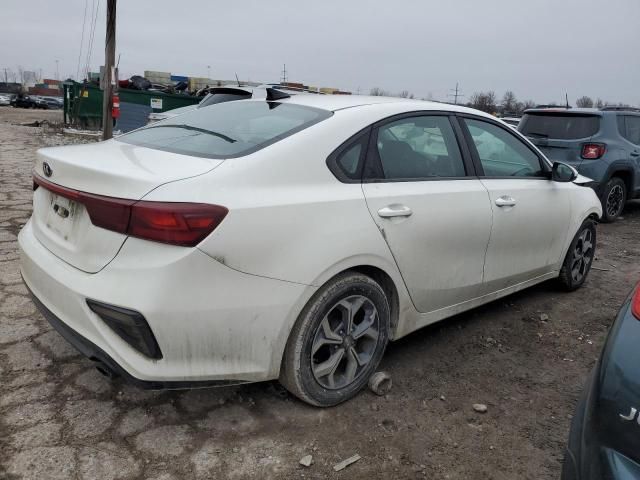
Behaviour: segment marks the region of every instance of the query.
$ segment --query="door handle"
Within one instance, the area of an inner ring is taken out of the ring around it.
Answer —
[[[383,218],[400,217],[407,217],[412,215],[412,211],[409,207],[402,205],[389,205],[391,206],[384,207],[378,210],[378,215]]]
[[[506,207],[515,206],[516,204],[516,200],[512,197],[507,195],[503,195],[495,200],[495,204],[499,207]]]
[[[630,155],[634,157],[636,157],[640,156],[640,152],[636,151],[632,151]]]

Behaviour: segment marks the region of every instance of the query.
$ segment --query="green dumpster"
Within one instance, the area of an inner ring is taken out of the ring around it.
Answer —
[[[98,130],[102,128],[102,117],[103,91],[93,84],[86,84],[70,81],[64,83],[64,124],[82,129],[93,129]],[[203,98],[179,94],[172,94],[126,89],[119,89],[118,93],[121,105],[125,103],[148,106],[153,112],[162,112],[199,103]]]

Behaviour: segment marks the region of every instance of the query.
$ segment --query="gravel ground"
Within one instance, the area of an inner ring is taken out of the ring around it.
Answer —
[[[640,276],[640,202],[629,203],[621,222],[598,226],[598,259],[585,287],[571,294],[559,292],[552,283],[543,284],[422,330],[390,346],[381,366],[391,373],[395,385],[386,397],[377,397],[366,391],[350,402],[331,409],[314,409],[292,398],[274,382],[237,387],[188,391],[148,392],[102,377],[88,360],[75,353],[36,311],[20,281],[16,235],[31,213],[31,167],[37,147],[81,141],[21,124],[38,120],[61,121],[61,112],[19,110],[0,106],[0,386],[0,478],[50,479],[91,478],[107,479],[300,478],[557,479],[571,416],[587,372],[594,364],[618,306]],[[337,474],[331,466],[357,453],[363,458]],[[306,469],[297,462],[310,453],[314,463]],[[488,406],[487,413],[475,413],[472,406],[477,402]]]

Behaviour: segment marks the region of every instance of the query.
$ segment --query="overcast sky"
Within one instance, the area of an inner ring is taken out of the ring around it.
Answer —
[[[373,86],[396,92],[406,89],[418,96],[445,100],[457,81],[467,98],[475,91],[494,90],[499,98],[510,88],[520,100],[531,99],[540,102],[562,101],[566,90],[572,103],[581,95],[640,105],[640,0],[310,0],[234,1],[119,0],[116,38],[122,78],[151,69],[206,78],[209,64],[212,78],[231,79],[237,73],[240,78],[266,82],[279,81],[283,63],[287,63],[288,80],[367,93]],[[85,7],[88,3],[84,45],[79,69],[85,65],[92,8],[100,1],[90,66],[95,71],[104,60],[106,0],[29,0],[2,0],[0,8],[0,68],[35,70],[47,77],[55,76],[57,58],[61,77],[76,76]]]

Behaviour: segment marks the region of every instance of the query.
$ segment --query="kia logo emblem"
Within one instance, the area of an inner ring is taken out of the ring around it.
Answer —
[[[47,162],[43,162],[42,169],[43,167],[43,173],[44,173],[46,177],[51,177],[53,172],[51,167]]]

